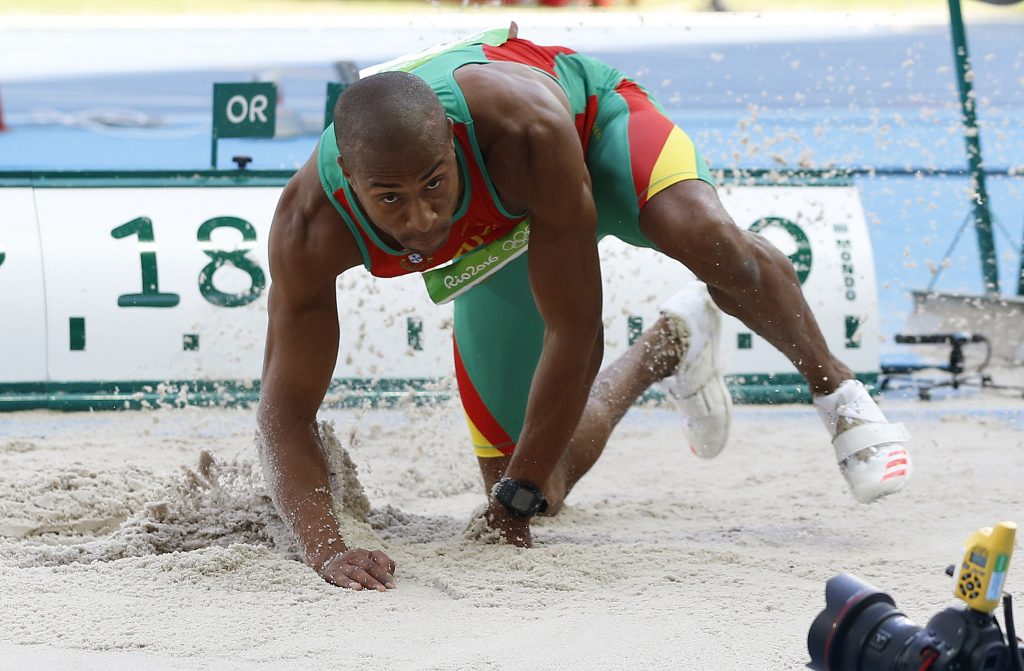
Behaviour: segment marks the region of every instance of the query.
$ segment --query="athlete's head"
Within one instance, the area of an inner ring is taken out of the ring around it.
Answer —
[[[374,224],[406,249],[425,254],[435,251],[447,241],[459,196],[459,170],[454,151],[452,124],[435,92],[420,77],[402,72],[385,72],[370,76],[353,84],[343,92],[334,111],[335,133],[340,152],[339,163],[360,203]]]

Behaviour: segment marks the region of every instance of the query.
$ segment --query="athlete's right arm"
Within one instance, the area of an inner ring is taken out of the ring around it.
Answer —
[[[369,588],[381,590],[394,587],[394,564],[383,552],[347,547],[332,509],[332,499],[327,461],[316,430],[316,415],[326,393],[336,362],[340,339],[335,281],[338,274],[361,262],[356,243],[321,188],[314,155],[286,185],[275,212],[269,240],[270,269],[273,280],[269,294],[269,320],[258,416],[260,434],[259,447],[267,483],[279,514],[295,535],[307,564],[330,583],[355,589]]]

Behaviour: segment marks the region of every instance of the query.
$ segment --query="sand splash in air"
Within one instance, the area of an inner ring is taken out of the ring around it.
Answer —
[[[348,544],[383,549],[396,561],[398,589],[382,595],[332,587],[294,558],[296,549],[268,497],[253,445],[254,412],[218,409],[97,414],[21,413],[4,417],[0,442],[0,669],[272,669],[327,668],[436,669],[586,668],[591,669],[801,669],[806,662],[806,628],[823,606],[824,582],[845,570],[888,590],[911,619],[921,623],[952,602],[944,567],[955,560],[967,533],[1005,518],[1023,523],[1024,440],[1019,400],[886,406],[914,434],[916,476],[909,490],[880,504],[862,506],[847,494],[812,407],[737,408],[730,445],[716,460],[696,460],[685,447],[677,416],[667,410],[631,411],[592,473],[579,484],[561,515],[536,522],[533,551],[473,539],[474,515],[483,501],[479,475],[457,408],[414,411],[326,411],[321,429]],[[1010,570],[1006,588],[1021,594],[1022,573]],[[950,503],[970,491],[971,506]]]

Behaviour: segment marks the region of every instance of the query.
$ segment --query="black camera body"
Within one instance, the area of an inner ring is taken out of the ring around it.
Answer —
[[[1013,628],[1012,603],[1006,596],[1004,608],[1008,636],[1004,636],[995,615],[964,606],[950,607],[938,613],[923,628],[916,625],[897,609],[893,598],[849,573],[832,577],[826,584],[826,607],[813,622],[808,634],[809,668],[818,671],[1024,671],[1024,649],[1018,642]]]

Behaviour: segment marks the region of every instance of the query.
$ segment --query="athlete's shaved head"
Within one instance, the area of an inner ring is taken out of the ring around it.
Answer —
[[[342,158],[350,165],[361,165],[368,157],[384,155],[397,156],[411,148],[442,148],[449,137],[445,110],[437,96],[424,80],[412,74],[394,71],[375,74],[356,82],[343,91],[333,112],[335,135]]]

